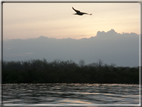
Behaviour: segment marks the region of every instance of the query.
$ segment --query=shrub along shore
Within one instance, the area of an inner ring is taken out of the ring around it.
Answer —
[[[109,65],[105,64],[100,60],[96,63],[92,63],[87,65],[86,66],[84,60],[80,60],[79,64],[77,64],[71,60],[64,61],[56,60],[52,62],[48,62],[44,59],[43,60],[39,60],[19,61],[3,61],[2,66],[2,82],[3,84],[8,83],[102,83],[100,84],[106,83],[110,83],[129,84],[139,84],[139,67],[116,67],[115,64],[113,64]]]

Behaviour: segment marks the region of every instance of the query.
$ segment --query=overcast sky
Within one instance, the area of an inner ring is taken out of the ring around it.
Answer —
[[[21,39],[36,38],[40,36],[45,36],[51,38],[58,38],[56,39],[69,38],[77,39],[84,38],[88,38],[94,36],[96,36],[98,30],[99,31],[106,31],[106,32],[112,29],[119,33],[131,33],[131,32],[139,34],[140,14],[140,4],[138,3],[3,3],[3,38],[6,39],[14,39],[19,38]],[[92,15],[85,15],[81,16],[73,15],[75,13],[72,9],[72,7],[73,7],[78,10],[89,13],[92,13]]]

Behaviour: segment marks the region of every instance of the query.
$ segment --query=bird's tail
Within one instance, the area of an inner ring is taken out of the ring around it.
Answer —
[[[92,12],[91,14],[87,13],[88,15],[92,15]]]

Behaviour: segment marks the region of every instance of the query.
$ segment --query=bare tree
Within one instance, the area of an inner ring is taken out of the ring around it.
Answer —
[[[79,62],[79,66],[82,67],[85,65],[85,61],[84,60],[80,60]]]

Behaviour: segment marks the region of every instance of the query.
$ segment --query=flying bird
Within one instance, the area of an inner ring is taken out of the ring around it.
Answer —
[[[72,9],[76,12],[75,15],[81,15],[88,14],[86,15],[91,15],[93,14],[89,14],[84,12],[79,12],[81,11],[74,9],[72,6]]]

